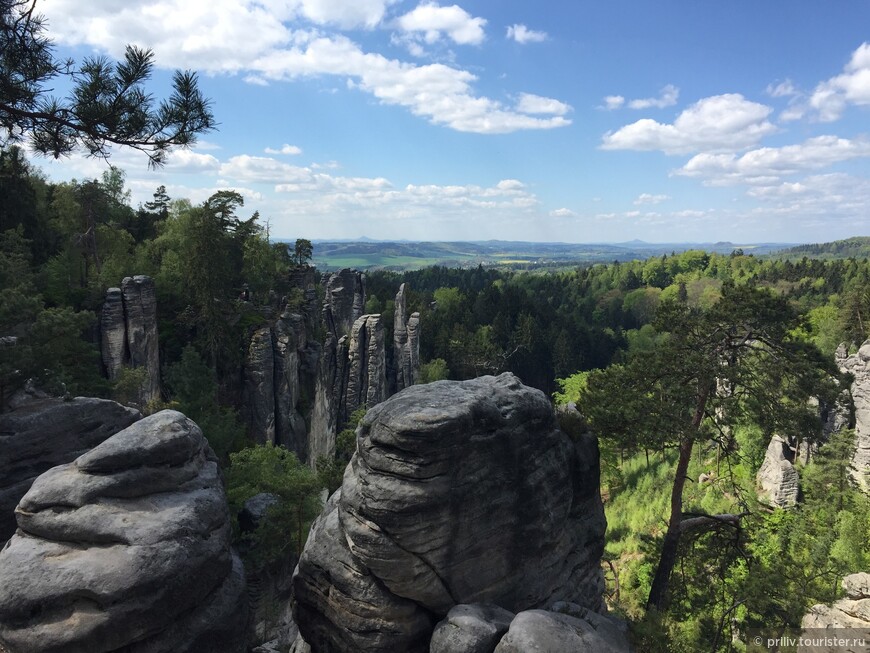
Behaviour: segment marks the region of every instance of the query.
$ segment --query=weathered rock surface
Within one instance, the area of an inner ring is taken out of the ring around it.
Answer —
[[[216,460],[197,426],[177,411],[164,411],[138,421],[69,464],[57,466],[39,477],[21,501],[16,513],[19,529],[0,554],[0,644],[11,653],[106,653],[122,650],[126,653],[241,653],[244,649],[246,615],[245,582],[241,561],[231,552],[228,510]]]
[[[788,441],[775,434],[771,439],[762,465],[757,474],[757,481],[759,488],[759,498],[771,505],[782,508],[794,507],[798,502],[800,493],[799,475],[793,464],[794,458],[794,452]]]
[[[316,653],[389,652],[423,653],[427,650],[429,639],[435,620],[428,612],[412,601],[392,594],[349,550],[346,537],[339,519],[338,506],[341,500],[341,489],[330,498],[324,511],[313,525],[294,577],[295,602],[294,617],[304,639]]]
[[[11,537],[16,527],[14,512],[16,506],[39,475],[57,465],[70,462],[141,418],[140,412],[108,400],[79,397],[68,401],[55,398],[36,399],[24,403],[11,412],[0,414],[0,543]]]
[[[508,632],[494,649],[495,653],[566,653],[627,653],[630,647],[626,634],[605,617],[590,612],[589,620],[565,614],[540,610],[531,610],[518,613],[511,624]]]
[[[365,275],[357,271],[349,269],[344,269],[339,272],[332,274],[326,280],[325,302],[332,314],[334,321],[335,332],[338,337],[349,334],[353,325],[363,314],[366,300],[365,293]]]
[[[275,419],[276,441],[296,453],[301,460],[309,459],[307,429],[304,417],[298,411],[302,390],[301,373],[303,369],[304,355],[309,346],[304,320],[302,316],[285,310],[273,327],[273,334],[275,377],[274,387],[275,397]]]
[[[348,343],[347,366],[347,381],[344,406],[340,415],[341,421],[346,422],[352,413],[362,406],[371,407],[386,399],[386,366],[384,336],[384,329],[380,314],[362,316],[353,325]]]
[[[801,624],[806,638],[818,637],[820,633],[832,632],[841,637],[870,639],[870,573],[858,573],[845,577],[841,583],[848,597],[837,601],[831,606],[821,604],[813,606],[803,618]],[[861,653],[867,650],[864,646],[856,645],[836,648],[800,648],[800,652],[833,651],[846,651],[850,653]],[[830,629],[851,629],[832,631]]]
[[[296,620],[303,636],[315,652],[414,650],[428,640],[432,624],[460,603],[491,603],[513,612],[565,600],[593,609],[600,608],[603,584],[599,566],[605,525],[599,492],[597,443],[588,437],[574,442],[558,429],[551,406],[543,393],[523,386],[512,374],[460,382],[445,381],[410,388],[369,410],[358,430],[357,451],[345,473],[342,489],[331,498],[327,511],[312,530],[294,578]]]
[[[127,347],[126,320],[124,310],[122,293],[120,288],[108,288],[100,317],[101,343],[101,356],[108,378],[114,381],[129,358]]]
[[[837,353],[837,363],[842,371],[850,373],[855,377],[851,387],[851,392],[854,404],[854,424],[856,439],[856,448],[852,461],[852,473],[859,486],[866,490],[870,489],[870,481],[867,476],[870,472],[870,340],[867,340],[856,353],[850,356],[846,356],[845,347],[841,346]]]
[[[160,374],[156,296],[154,282],[150,277],[143,275],[123,278],[121,287],[126,323],[127,348],[130,365],[135,368],[143,366],[148,374],[140,399],[143,405],[160,398]]]
[[[492,653],[500,640],[508,630],[515,614],[494,605],[463,604],[452,607],[445,619],[436,625],[430,644],[429,653]]]
[[[272,331],[269,327],[262,327],[254,333],[249,346],[245,366],[244,408],[249,418],[249,431],[257,443],[275,443],[275,366],[273,346]]]

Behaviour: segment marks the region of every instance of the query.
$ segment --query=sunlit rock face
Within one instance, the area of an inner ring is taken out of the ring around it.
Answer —
[[[867,476],[870,472],[870,340],[867,340],[856,353],[850,356],[846,355],[845,347],[841,346],[837,353],[837,362],[841,370],[852,374],[854,378],[851,388],[851,392],[854,403],[854,422],[856,441],[856,447],[852,462],[852,473],[858,485],[866,491],[870,488],[870,481]]]
[[[763,462],[756,476],[759,489],[759,498],[772,506],[783,508],[793,507],[797,504],[800,496],[800,487],[798,471],[794,466],[795,453],[792,449],[788,441],[780,436],[774,435],[770,442]]]
[[[574,442],[559,429],[550,403],[541,392],[522,385],[512,374],[460,382],[445,381],[409,388],[369,410],[357,431],[357,450],[345,474],[343,487],[330,501],[330,508],[311,533],[294,579],[297,624],[313,651],[426,651],[433,626],[459,603],[493,604],[513,613],[566,600],[590,609],[600,608],[603,585],[599,566],[605,525],[600,497],[597,442],[589,437]]]
[[[106,653],[121,650],[131,653],[240,653],[245,650],[247,611],[245,579],[241,563],[230,547],[230,518],[216,459],[196,424],[175,411],[163,411],[140,420],[68,464],[57,466],[38,477],[15,511],[19,529],[0,554],[0,646],[12,653]]]

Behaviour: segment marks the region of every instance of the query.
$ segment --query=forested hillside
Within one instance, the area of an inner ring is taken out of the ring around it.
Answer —
[[[635,639],[644,651],[743,650],[736,644],[747,627],[796,626],[810,604],[836,599],[842,575],[870,568],[870,503],[848,476],[855,436],[848,429],[832,435],[800,469],[803,499],[792,510],[771,509],[757,499],[756,476],[772,434],[783,431],[816,444],[822,440],[818,411],[807,413],[808,397],[831,400],[846,386],[833,367],[833,353],[842,341],[853,350],[870,335],[870,262],[861,257],[780,259],[694,250],[640,260],[583,266],[559,274],[507,272],[481,266],[470,269],[435,267],[401,273],[378,271],[367,274],[365,313],[379,313],[391,339],[396,288],[405,282],[408,312],[420,312],[421,383],[443,378],[466,379],[508,371],[562,403],[579,402],[601,440],[605,505],[609,523],[606,560],[611,607],[635,621]],[[0,150],[0,405],[29,379],[56,394],[103,396],[130,403],[141,380],[132,368],[110,383],[100,365],[96,322],[108,288],[137,273],[153,277],[157,292],[163,396],[144,412],[174,405],[198,422],[225,465],[232,456],[230,497],[235,506],[264,489],[286,499],[280,519],[248,541],[248,563],[263,566],[282,554],[274,543],[276,522],[299,530],[291,546],[301,550],[305,526],[316,515],[319,487],[335,487],[353,448],[353,430],[339,433],[336,460],[307,476],[287,451],[253,447],[237,412],[244,407],[242,362],[253,332],[268,322],[277,305],[301,306],[304,297],[289,281],[291,271],[305,265],[312,252],[303,240],[295,250],[271,241],[258,216],[236,192],[220,191],[198,206],[156,188],[152,201],[132,208],[122,172],[112,167],[99,179],[51,183],[16,148]],[[710,342],[691,339],[723,328],[730,334],[734,375],[729,383],[752,392],[705,398],[695,421],[685,421],[681,385],[644,386],[650,370],[682,371],[709,390],[711,378],[698,355]],[[689,480],[678,492],[683,515],[726,515],[716,527],[692,530],[676,544],[669,588],[646,610],[672,506],[668,503],[675,477]],[[747,345],[764,341],[778,356],[768,361],[749,351],[748,367],[736,367]],[[658,396],[674,410],[659,413],[639,399]]]

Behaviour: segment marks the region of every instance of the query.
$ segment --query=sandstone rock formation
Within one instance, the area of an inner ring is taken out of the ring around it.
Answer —
[[[445,619],[436,625],[430,642],[429,653],[492,653],[499,642],[508,630],[515,615],[495,605],[463,604],[452,607]]]
[[[244,406],[248,419],[249,432],[257,443],[275,443],[275,365],[274,361],[272,331],[268,326],[255,330],[249,346],[245,366]]]
[[[795,506],[798,502],[800,494],[799,474],[793,464],[795,454],[793,449],[787,440],[775,434],[771,439],[763,462],[756,477],[759,489],[759,498],[773,506],[784,508]]]
[[[850,356],[846,356],[845,347],[841,346],[837,353],[837,362],[842,371],[850,373],[855,377],[851,387],[851,392],[854,404],[854,424],[856,439],[856,448],[852,461],[852,472],[858,485],[866,490],[870,489],[870,480],[868,476],[870,472],[870,340],[867,340],[856,353]]]
[[[146,379],[138,399],[141,406],[160,398],[160,371],[155,289],[153,279],[144,275],[124,278],[120,288],[108,288],[100,318],[101,332],[101,349],[103,364],[110,380],[114,380],[124,366],[146,369]]]
[[[164,411],[138,421],[69,464],[57,466],[39,477],[21,501],[16,513],[19,529],[0,554],[0,646],[12,653],[63,651],[67,653],[105,653],[123,650],[127,653],[242,653],[245,645],[246,610],[244,573],[239,559],[231,552],[228,510],[216,460],[197,426],[177,411]]]
[[[627,635],[610,620],[594,613],[588,613],[585,618],[560,613],[541,610],[531,610],[518,613],[511,623],[508,633],[503,637],[495,648],[493,653],[526,653],[533,651],[540,653],[625,653],[630,650]]]
[[[349,269],[344,269],[327,277],[325,283],[325,302],[333,317],[336,336],[349,335],[353,325],[363,314],[366,300],[365,291],[365,275],[357,271]]]
[[[294,578],[297,624],[313,651],[425,651],[433,625],[459,603],[492,603],[512,612],[542,607],[563,599],[594,610],[600,607],[603,585],[599,566],[605,525],[599,491],[597,443],[587,438],[574,443],[558,429],[550,403],[541,392],[525,387],[511,374],[459,382],[445,381],[409,388],[369,410],[358,430],[357,450],[346,472],[342,489],[330,499],[328,510],[312,530]]]
[[[139,419],[139,412],[108,400],[78,397],[68,401],[55,398],[44,398],[26,402],[10,412],[0,414],[0,544],[11,537],[16,527],[14,512],[16,506],[38,476],[54,466],[70,462]]]
[[[407,303],[405,291],[405,284],[402,283],[395,299],[393,347],[393,364],[395,377],[393,383],[393,391],[397,392],[414,384],[419,376],[420,355],[419,330],[419,313],[414,313],[408,318],[407,313]]]
[[[821,604],[813,606],[803,618],[801,625],[808,637],[817,636],[818,631],[806,633],[806,629],[821,629],[825,631],[832,629],[848,629],[867,639],[870,639],[870,573],[858,573],[845,577],[842,582],[847,597],[837,601],[831,606]],[[836,650],[857,653],[867,650],[862,646],[844,648],[836,648]],[[839,630],[834,632],[843,638],[851,631]],[[816,651],[824,649],[813,648],[806,651]]]
[[[384,344],[384,330],[380,314],[361,316],[353,325],[348,343],[348,354],[347,381],[344,404],[340,412],[340,420],[346,422],[352,413],[362,406],[371,407],[386,399],[386,364]]]

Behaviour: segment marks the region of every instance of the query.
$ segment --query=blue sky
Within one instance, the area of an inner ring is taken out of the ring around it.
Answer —
[[[246,197],[246,211],[259,210],[274,238],[490,239],[612,243],[637,238],[655,242],[821,242],[870,232],[870,2],[693,1],[523,2],[512,0],[453,4],[396,0],[93,0],[39,0],[60,54],[79,58],[96,53],[120,56],[127,42],[154,49],[159,67],[152,84],[159,95],[176,67],[198,70],[220,126],[191,151],[177,152],[162,171],[149,171],[140,155],[117,150],[111,161],[126,171],[134,203],[149,199],[158,184],[166,185],[170,196],[200,201],[219,188],[236,188]],[[106,163],[74,157],[60,162],[38,162],[53,179],[99,176]]]

